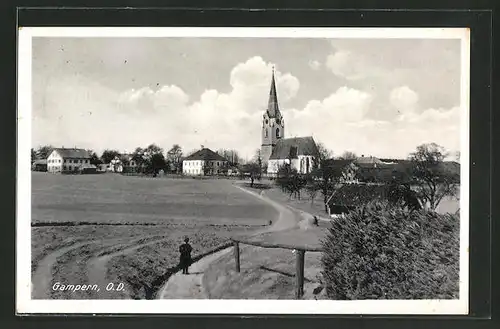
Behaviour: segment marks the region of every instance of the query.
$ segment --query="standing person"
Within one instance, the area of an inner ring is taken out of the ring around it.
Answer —
[[[181,273],[185,274],[189,274],[188,269],[191,264],[192,259],[191,258],[191,254],[192,248],[190,244],[189,243],[189,238],[186,237],[183,244],[179,247],[180,257],[180,266],[184,272]]]

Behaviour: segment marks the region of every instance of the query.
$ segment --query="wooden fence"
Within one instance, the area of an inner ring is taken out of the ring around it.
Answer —
[[[256,246],[264,248],[275,248],[286,249],[295,251],[296,259],[296,264],[295,268],[296,272],[295,277],[296,281],[295,298],[299,299],[303,296],[304,292],[304,277],[305,255],[305,251],[314,252],[320,252],[324,249],[320,247],[304,247],[275,243],[271,243],[252,241],[245,240],[241,239],[237,239],[233,238],[232,240],[233,242],[236,271],[240,272],[241,269],[240,264],[240,249],[239,245],[244,244]]]

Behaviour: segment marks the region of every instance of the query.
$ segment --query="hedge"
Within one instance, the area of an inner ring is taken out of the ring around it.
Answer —
[[[449,214],[439,214],[428,210],[409,211],[385,202],[375,201],[358,208],[346,215],[335,219],[325,238],[322,242],[324,249],[322,259],[324,284],[328,298],[338,300],[377,299],[457,299],[459,291],[459,216]]]

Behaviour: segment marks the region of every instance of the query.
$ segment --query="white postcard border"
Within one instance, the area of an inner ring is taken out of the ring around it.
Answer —
[[[111,28],[97,27],[88,28],[72,27],[47,27],[39,28],[25,27],[18,30],[18,78],[17,155],[16,278],[16,310],[18,314],[57,313],[122,314],[326,314],[468,314],[469,282],[469,100],[470,66],[470,43],[469,30],[465,28],[181,28],[115,27]],[[207,37],[296,38],[380,38],[461,39],[461,136],[460,243],[460,300],[371,300],[349,301],[305,300],[202,300],[31,300],[31,183],[29,151],[31,147],[31,69],[32,56],[31,41],[33,37]]]

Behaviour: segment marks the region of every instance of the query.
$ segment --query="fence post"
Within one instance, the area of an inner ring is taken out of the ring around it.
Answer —
[[[236,272],[240,272],[240,255],[239,244],[237,241],[233,241],[234,247],[234,253],[236,268]]]
[[[296,256],[296,299],[300,299],[303,296],[304,292],[303,288],[304,286],[304,268],[305,250],[301,250],[297,249],[295,250]]]

